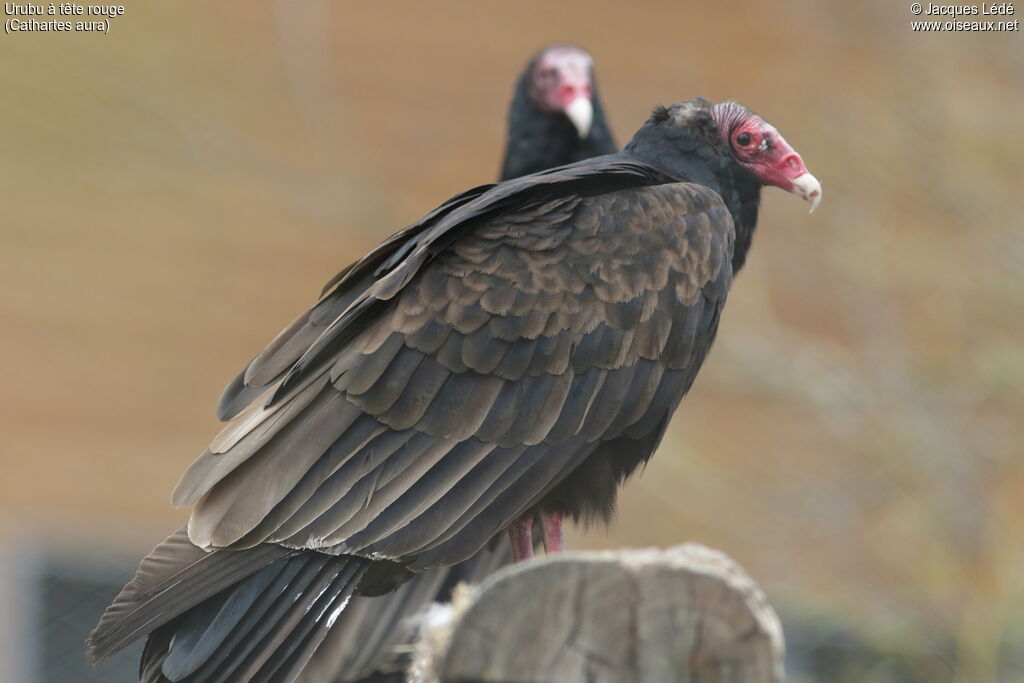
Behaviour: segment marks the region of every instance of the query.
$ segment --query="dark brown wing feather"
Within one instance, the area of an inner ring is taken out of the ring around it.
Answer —
[[[416,570],[455,562],[475,553],[510,522],[540,502],[609,442],[640,441],[660,431],[691,381],[710,344],[730,281],[731,220],[718,195],[699,186],[675,183],[595,194],[537,198],[515,211],[492,216],[487,206],[500,201],[488,195],[456,207],[441,222],[460,212],[472,215],[472,232],[456,240],[438,226],[426,229],[415,248],[402,247],[406,259],[376,267],[383,276],[359,294],[287,370],[267,364],[267,375],[281,378],[266,388],[266,396],[237,415],[211,449],[188,470],[174,496],[178,504],[195,503],[188,532],[202,546],[242,548],[265,543],[398,560]],[[356,274],[357,267],[335,286],[339,292]]]
[[[421,265],[481,220],[526,203],[578,188],[587,192],[597,192],[610,187],[629,187],[661,180],[660,173],[642,164],[610,157],[604,162],[589,161],[496,186],[486,185],[476,187],[452,198],[409,227],[393,235],[359,261],[344,269],[326,285],[317,303],[287,327],[227,385],[217,407],[218,418],[225,421],[233,418],[287,372],[291,381],[319,359],[316,352],[323,347],[329,352],[348,339],[347,328],[363,320],[368,312],[372,315],[374,296],[392,296],[395,287],[401,287]],[[380,287],[382,277],[388,282],[388,287]],[[357,302],[361,304],[350,311],[348,307]],[[331,326],[330,334],[323,334]]]

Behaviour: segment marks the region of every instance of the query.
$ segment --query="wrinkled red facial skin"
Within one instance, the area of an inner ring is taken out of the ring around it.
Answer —
[[[572,47],[556,47],[545,52],[534,64],[530,78],[529,95],[537,108],[548,113],[564,112],[570,103],[581,97],[590,99],[592,95],[591,71],[592,59],[587,53]]]
[[[765,185],[775,186],[787,191],[793,191],[793,180],[808,172],[801,158],[790,146],[774,127],[755,114],[749,114],[726,125],[718,125],[725,142],[730,146],[737,161],[751,171]],[[749,140],[743,136],[749,136]]]

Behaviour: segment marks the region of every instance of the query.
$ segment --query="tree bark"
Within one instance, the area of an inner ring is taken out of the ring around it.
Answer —
[[[777,683],[783,681],[783,640],[780,622],[759,588],[736,563],[721,553],[696,544],[687,544],[666,550],[576,553],[545,558],[505,568],[475,588],[462,588],[448,606],[437,606],[426,616],[410,679],[423,683],[667,683]]]

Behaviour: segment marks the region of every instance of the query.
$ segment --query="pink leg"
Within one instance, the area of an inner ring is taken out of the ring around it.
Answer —
[[[562,526],[564,514],[560,512],[541,513],[541,522],[544,546],[547,553],[553,553],[562,552],[565,550]]]
[[[533,517],[526,517],[512,523],[508,528],[509,537],[511,542],[514,561],[519,562],[533,557]]]

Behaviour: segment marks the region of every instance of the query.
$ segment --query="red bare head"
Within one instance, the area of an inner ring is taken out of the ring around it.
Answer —
[[[821,184],[807,170],[799,154],[795,152],[777,130],[760,117],[737,103],[727,102],[713,106],[712,115],[724,142],[728,145],[737,161],[749,170],[765,185],[771,185],[796,194],[811,203],[811,212],[817,207],[821,199]]]
[[[586,138],[589,133],[593,118],[592,90],[592,57],[579,47],[561,45],[549,48],[540,53],[533,62],[528,78],[527,91],[531,101],[538,110],[550,113],[563,113],[575,126],[581,138]]]

